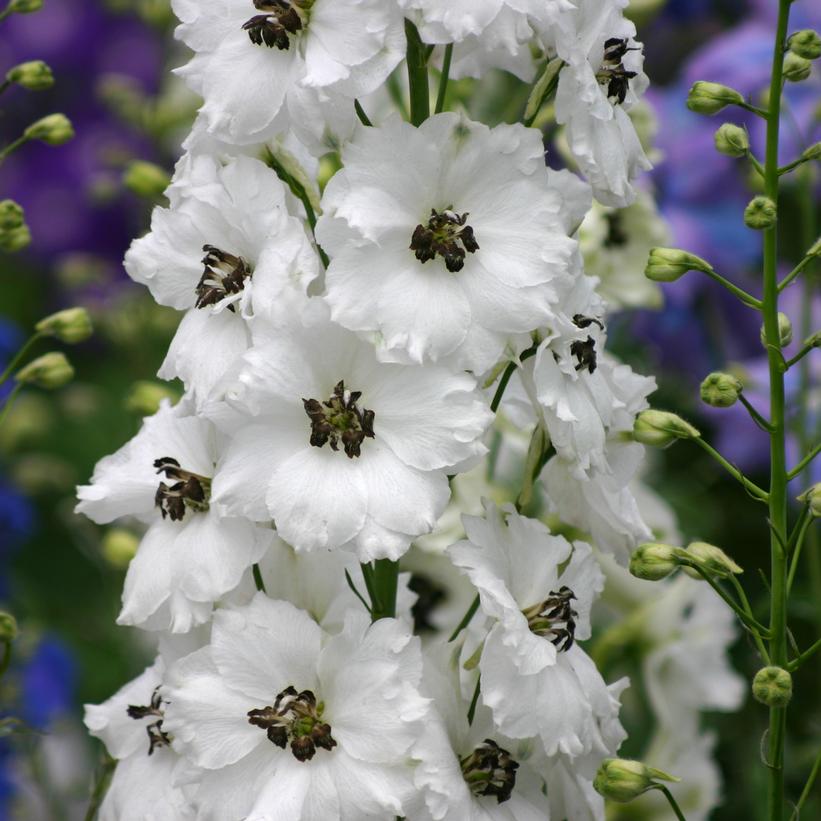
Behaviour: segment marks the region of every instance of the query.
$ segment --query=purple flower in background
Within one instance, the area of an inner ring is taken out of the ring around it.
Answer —
[[[27,724],[38,729],[45,729],[55,720],[72,709],[77,675],[76,663],[69,649],[61,640],[54,636],[46,635],[39,643],[31,657],[27,660],[20,672],[21,688],[24,699],[20,715]]]

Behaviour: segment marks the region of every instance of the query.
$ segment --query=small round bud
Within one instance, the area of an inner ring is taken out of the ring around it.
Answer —
[[[24,225],[24,212],[21,206],[12,200],[8,199],[0,201],[0,233],[18,228]]]
[[[699,81],[694,84],[690,90],[687,100],[687,108],[696,113],[712,115],[720,111],[729,105],[743,103],[744,99],[739,92],[721,84],[710,82]]]
[[[731,374],[720,372],[712,372],[702,382],[700,388],[701,399],[706,404],[713,407],[726,408],[734,405],[743,389],[743,384],[739,379]]]
[[[657,786],[656,780],[676,782],[681,779],[654,768],[649,767],[642,762],[632,760],[611,758],[604,760],[600,766],[593,783],[594,789],[606,799],[619,803],[628,803],[645,792]]]
[[[30,229],[24,224],[16,228],[5,231],[0,231],[0,250],[9,253],[16,253],[26,248],[31,242],[31,236]]]
[[[792,324],[788,316],[782,312],[778,312],[778,322],[779,344],[781,348],[785,347],[790,344],[793,338],[793,331]],[[763,324],[760,330],[760,338],[762,344],[766,350],[767,345],[766,328]]]
[[[120,528],[111,528],[105,534],[102,541],[102,553],[107,562],[117,568],[126,568],[136,553],[140,541],[138,536],[127,530]]]
[[[175,403],[178,397],[173,390],[166,386],[152,381],[144,380],[135,383],[127,395],[124,404],[126,409],[141,416],[150,416],[158,411],[162,400],[168,399]]]
[[[806,59],[791,51],[785,54],[783,66],[783,75],[784,79],[790,82],[800,82],[806,80],[810,75],[812,67],[811,61]]]
[[[764,230],[770,228],[776,223],[777,211],[775,203],[769,197],[763,196],[757,196],[750,201],[744,212],[744,222],[750,228],[756,230]]]
[[[645,275],[648,279],[659,282],[674,282],[690,270],[713,271],[709,263],[697,256],[679,249],[658,247],[651,249],[645,271]]]
[[[798,501],[808,505],[810,514],[816,518],[821,518],[821,482],[814,484],[798,497]]]
[[[43,4],[43,0],[11,0],[8,7],[12,13],[32,13],[40,10]]]
[[[15,83],[28,90],[34,91],[45,90],[54,86],[54,78],[50,67],[40,59],[19,64],[8,71],[6,76],[8,81]]]
[[[740,157],[745,156],[750,147],[749,138],[746,129],[731,123],[724,123],[715,133],[714,138],[716,149],[721,153],[733,157]]]
[[[139,196],[151,199],[160,199],[170,183],[170,177],[166,171],[157,165],[146,161],[132,161],[127,167],[123,177],[123,184],[131,191]]]
[[[679,556],[683,559],[688,559],[702,569],[706,575],[719,578],[729,578],[732,574],[743,574],[743,569],[738,565],[722,550],[718,547],[705,542],[692,542]],[[697,580],[702,578],[698,571],[683,564],[683,571]]]
[[[787,45],[790,51],[799,56],[808,60],[815,60],[821,56],[821,36],[815,31],[811,29],[805,29],[794,33],[789,37]]]
[[[654,581],[664,579],[678,568],[677,553],[680,549],[663,543],[645,543],[638,546],[631,556],[629,568],[631,574],[640,579]]]
[[[54,337],[67,344],[76,344],[86,340],[92,335],[93,329],[90,317],[87,310],[82,307],[74,307],[57,312],[44,318],[35,325],[35,330],[41,334]]]
[[[674,413],[651,409],[640,413],[635,421],[633,433],[634,440],[643,444],[663,448],[668,446],[678,439],[692,439],[700,437],[700,432],[694,427]]]
[[[15,617],[11,614],[5,611],[0,611],[0,642],[9,643],[14,641],[18,635],[18,626]]]
[[[33,385],[47,389],[56,389],[69,382],[74,377],[74,370],[62,352],[49,352],[37,358],[26,365],[15,375],[15,379],[21,383]]]
[[[792,677],[788,671],[778,666],[769,666],[763,668],[756,673],[752,685],[752,691],[756,700],[770,707],[785,707],[792,698]]]
[[[41,141],[52,146],[59,146],[71,140],[74,136],[73,126],[65,114],[55,113],[40,119],[25,129],[24,136],[28,139]]]

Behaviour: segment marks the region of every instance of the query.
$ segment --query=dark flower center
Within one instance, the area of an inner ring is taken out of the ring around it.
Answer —
[[[172,485],[161,481],[155,495],[155,505],[161,509],[163,520],[169,515],[172,521],[183,520],[187,509],[197,512],[206,512],[209,508],[211,479],[182,469],[178,461],[171,457],[164,457],[153,462],[158,474],[164,473],[167,479],[174,480]]]
[[[414,623],[414,633],[429,633],[437,630],[432,618],[437,609],[449,598],[447,589],[425,573],[414,572],[408,581],[407,588],[417,595],[417,600],[411,608],[411,613]]]
[[[338,451],[340,441],[348,458],[360,457],[362,441],[366,438],[374,438],[373,426],[375,415],[372,410],[360,409],[357,403],[361,396],[361,391],[346,391],[343,379],[335,387],[332,397],[324,402],[314,399],[302,399],[305,411],[311,421],[310,445],[320,448],[329,442],[332,450]]]
[[[529,629],[536,635],[548,639],[556,646],[559,651],[568,651],[574,642],[577,614],[571,603],[576,597],[570,588],[562,586],[558,592],[551,591],[547,599],[524,610],[523,615],[527,618]]]
[[[603,245],[608,248],[619,247],[625,246],[629,242],[629,237],[624,227],[622,215],[617,211],[605,213],[608,230]]]
[[[288,50],[290,46],[290,36],[296,35],[304,26],[303,16],[312,4],[312,0],[257,0],[253,0],[255,8],[262,13],[252,17],[241,27],[247,32],[252,43],[282,50]]]
[[[492,739],[485,739],[471,754],[460,761],[463,777],[474,795],[481,796],[495,796],[499,804],[510,798],[516,782],[516,771],[520,765],[510,755],[508,751],[500,747]]]
[[[608,99],[612,104],[623,104],[629,89],[629,81],[636,76],[636,72],[626,70],[623,65],[623,58],[630,51],[637,51],[642,50],[637,46],[629,47],[627,39],[619,38],[609,38],[604,45],[604,54],[601,66],[596,75],[599,85],[606,86]]]
[[[456,273],[463,268],[466,252],[474,253],[480,248],[470,225],[466,224],[468,213],[458,214],[449,209],[439,212],[432,208],[427,225],[419,224],[414,230],[410,246],[418,260],[423,263],[434,259],[438,253],[444,260],[448,271]]]
[[[247,713],[250,724],[265,730],[269,740],[278,747],[285,749],[288,743],[295,758],[302,762],[312,760],[318,747],[330,751],[338,744],[333,738],[330,725],[321,721],[325,704],[317,701],[313,692],[309,690],[298,692],[295,687],[289,686],[278,694],[272,706],[251,710]]]
[[[162,728],[164,713],[158,685],[153,692],[149,706],[141,706],[129,705],[126,711],[128,716],[133,719],[138,720],[150,717],[157,717],[158,720],[147,725],[146,729],[149,740],[148,756],[152,755],[156,747],[170,746],[171,738]]]
[[[205,255],[202,260],[205,269],[195,290],[197,296],[196,307],[201,309],[218,303],[227,296],[239,293],[245,289],[245,280],[253,275],[250,265],[241,257],[223,251],[211,245],[206,245],[202,247]],[[231,303],[227,308],[234,313],[235,306]]]
[[[570,349],[571,355],[575,357],[577,361],[575,371],[586,370],[590,373],[594,373],[597,367],[597,362],[596,341],[592,336],[588,336],[586,340],[577,340],[571,343]],[[576,326],[583,329],[589,327],[593,324],[598,325],[600,329],[604,330],[604,324],[599,320],[594,318],[586,317],[580,314],[576,314],[573,318],[573,321]]]

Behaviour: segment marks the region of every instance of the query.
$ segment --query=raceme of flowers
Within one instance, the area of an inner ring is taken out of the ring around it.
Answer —
[[[173,0],[178,36],[195,53],[179,72],[204,101],[168,192],[168,205],[155,208],[149,231],[125,255],[126,272],[182,318],[158,376],[183,381],[186,396],[174,407],[165,402],[128,444],[100,461],[76,508],[99,524],[132,519],[144,532],[126,578],[119,623],[154,632],[160,644],[155,664],[102,705],[87,707],[86,724],[119,763],[98,817],[113,820],[315,821],[604,819],[603,802],[591,787],[596,768],[626,737],[618,716],[626,679],[607,683],[584,648],[592,610],[605,582],[596,556],[610,553],[620,562],[648,532],[632,490],[642,459],[642,446],[624,440],[655,384],[614,360],[606,351],[607,307],[582,262],[577,233],[595,197],[611,209],[633,202],[635,177],[648,165],[627,112],[645,89],[641,50],[619,0],[484,0],[467,3],[444,0]],[[418,31],[434,63],[451,44],[455,77],[503,67],[529,79],[559,59],[557,113],[582,176],[547,169],[541,132],[518,124],[489,127],[460,112],[436,113],[415,127],[394,111],[368,125],[356,121],[355,100],[374,101],[407,52],[406,31]],[[544,508],[589,536],[570,541],[508,503],[495,504],[469,476],[489,475],[500,458],[498,412],[520,429]],[[445,633],[414,635],[414,625],[439,625],[436,568],[444,568],[439,586],[460,585],[479,601],[452,642]],[[334,149],[340,165],[319,198],[317,158]],[[492,399],[510,362],[517,366],[507,394]],[[405,558],[424,572],[397,572]],[[470,501],[451,491],[476,488]]]

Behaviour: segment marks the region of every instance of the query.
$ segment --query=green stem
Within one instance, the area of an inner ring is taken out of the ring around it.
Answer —
[[[819,750],[810,773],[797,803],[794,808],[790,821],[798,821],[802,807],[811,793],[813,787],[816,779],[821,768],[821,750]]]
[[[816,642],[790,662],[787,668],[790,672],[794,672],[817,651],[821,648],[821,637]]]
[[[751,151],[748,150],[747,156],[754,168],[761,178],[763,178],[765,174],[764,167]]]
[[[4,647],[2,657],[0,660],[0,679],[4,675],[10,665],[12,654],[12,643],[9,641],[4,643]]]
[[[405,19],[405,30],[407,42],[407,65],[410,93],[410,107],[411,123],[418,127],[430,116],[430,97],[426,47],[422,40],[416,27],[410,20]]]
[[[762,302],[747,292],[735,285],[711,268],[706,270],[702,269],[704,273],[737,297],[741,302],[748,306],[757,310],[761,310],[762,306]]]
[[[811,351],[817,347],[817,344],[813,342],[807,342],[802,347],[794,356],[785,362],[786,369],[790,368],[799,362]]]
[[[468,625],[478,609],[480,604],[480,596],[477,594],[457,627],[451,635],[448,641],[453,642]]]
[[[817,258],[813,255],[806,255],[798,264],[778,285],[777,289],[779,293],[785,289],[788,285],[798,277],[801,273],[812,261]]]
[[[747,615],[758,623],[755,617],[751,606],[742,585],[735,575],[731,573],[730,580],[737,593],[743,609]],[[761,657],[765,664],[769,665],[770,661],[768,652],[761,636],[758,631],[751,631],[751,634]]]
[[[38,332],[30,337],[24,344],[17,353],[0,376],[0,384],[5,382],[16,368],[29,350],[43,335]]]
[[[481,687],[481,676],[477,677],[477,681],[467,715],[468,725],[472,725],[474,719]]]
[[[12,390],[7,397],[4,405],[0,411],[0,425],[2,425],[6,418],[18,394],[23,387],[22,383],[18,383]]]
[[[767,502],[769,494],[750,480],[740,471],[728,461],[716,450],[700,437],[690,440],[695,442],[727,470],[727,472],[739,481],[752,496],[763,502]]]
[[[813,160],[809,157],[805,157],[803,156],[790,163],[786,165],[779,168],[778,172],[779,176],[783,175],[800,166]]]
[[[735,103],[737,106],[757,115],[763,119],[767,119],[769,115],[767,111],[751,104],[744,102]]]
[[[95,780],[93,786],[89,806],[85,815],[85,821],[95,821],[99,810],[101,806],[117,764],[117,761],[104,753],[104,758],[95,776]]]
[[[808,506],[805,506],[797,527],[796,537],[794,547],[794,551],[791,557],[787,583],[787,595],[791,592],[795,575],[799,562],[806,533],[808,528],[813,520],[808,511]]]
[[[252,573],[256,589],[261,592],[265,593],[266,591],[265,585],[262,577],[260,568],[258,563],[254,563],[252,567]]]
[[[668,801],[678,821],[687,821],[681,809],[672,794],[667,787],[659,784],[656,788],[664,794]]]
[[[768,420],[763,417],[746,398],[741,392],[738,397],[741,402],[748,411],[751,417],[762,430],[769,433],[771,430],[771,426]]]
[[[440,79],[434,113],[436,114],[441,113],[444,109],[445,100],[448,86],[454,44],[451,43],[446,46],[443,61],[442,73]]]
[[[538,347],[534,345],[521,354],[518,361],[511,361],[506,368],[502,375],[490,407],[491,411],[495,414],[498,409],[503,397],[508,384],[514,373],[520,365],[520,363],[535,355]]]
[[[821,452],[821,443],[818,443],[806,454],[794,468],[787,473],[787,478],[791,480],[797,477]]]
[[[0,164],[4,161],[9,154],[27,142],[29,138],[25,135],[23,135],[12,142],[0,151]]]
[[[0,84],[0,94],[1,94],[7,90],[13,84],[11,80],[6,79],[6,80],[1,83]]]
[[[355,111],[359,119],[365,127],[372,127],[372,122],[357,99],[355,99],[354,102]]]
[[[374,562],[369,591],[371,595],[371,604],[372,620],[376,621],[382,618],[394,618],[396,614],[396,604],[399,567],[398,562],[387,559],[381,559]]]

